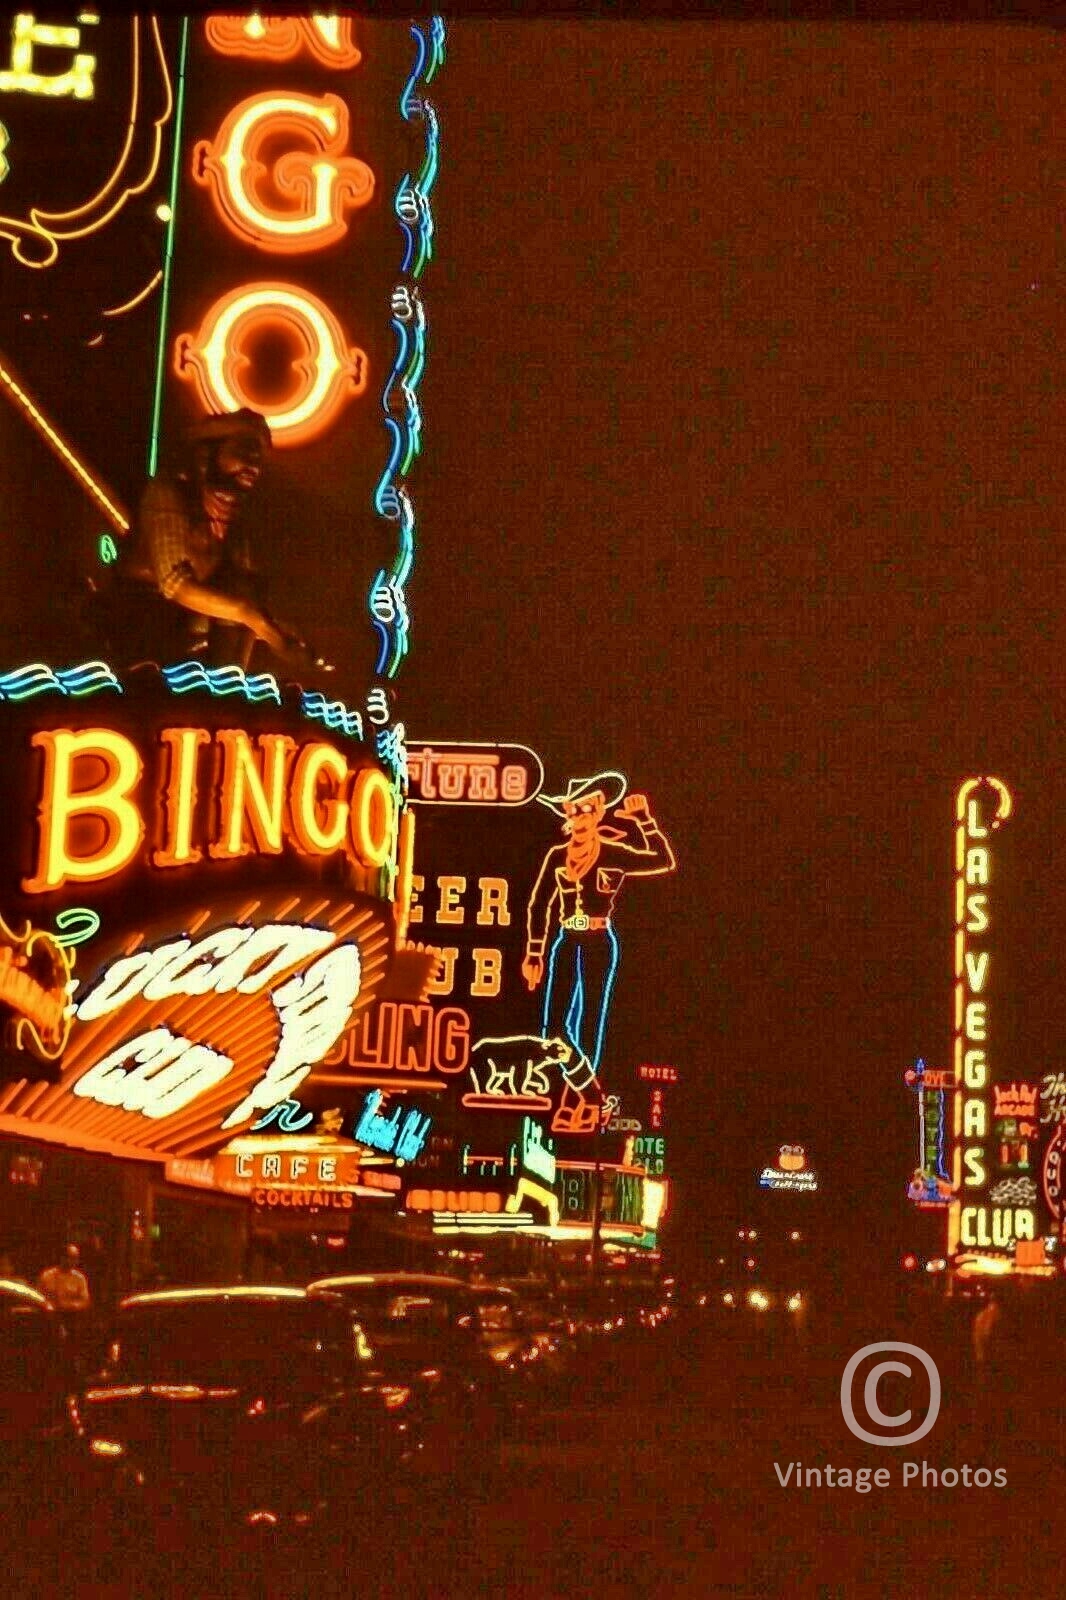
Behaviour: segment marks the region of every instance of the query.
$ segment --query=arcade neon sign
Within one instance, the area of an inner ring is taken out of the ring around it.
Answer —
[[[998,831],[1012,815],[1012,798],[1005,784],[995,777],[967,779],[959,789],[956,800],[953,1031],[954,1100],[952,1181],[956,1196],[949,1210],[948,1254],[964,1249],[1012,1250],[1018,1241],[1036,1239],[1037,1218],[1032,1205],[990,1205],[990,1170],[992,1166],[993,1014],[993,844]]]

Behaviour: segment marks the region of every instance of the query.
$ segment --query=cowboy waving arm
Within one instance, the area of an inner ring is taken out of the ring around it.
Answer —
[[[641,838],[641,847],[623,844],[616,847],[643,864],[625,865],[626,876],[652,876],[665,874],[676,869],[676,859],[670,843],[662,833],[649,808],[647,798],[641,794],[629,794],[614,815],[637,825]]]
[[[522,965],[522,973],[530,990],[534,991],[542,980],[544,969],[544,953],[548,935],[552,907],[559,893],[555,878],[554,859],[559,852],[556,848],[547,851],[527,907],[527,932],[526,953]]]

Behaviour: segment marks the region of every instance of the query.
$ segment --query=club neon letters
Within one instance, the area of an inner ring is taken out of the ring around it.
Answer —
[[[379,868],[390,859],[397,833],[395,796],[385,774],[371,766],[350,770],[343,754],[330,744],[312,742],[300,746],[285,734],[250,735],[239,729],[166,728],[159,733],[156,783],[146,781],[144,757],[130,739],[114,730],[98,727],[75,731],[65,729],[37,732],[30,742],[43,754],[43,772],[39,791],[35,871],[21,883],[28,894],[52,892],[69,882],[98,882],[126,869],[146,844],[149,862],[159,870],[190,866],[205,859],[228,860],[252,854],[280,855],[287,846],[306,856],[327,856],[344,851],[357,866]],[[199,803],[209,747],[213,748],[215,804],[206,808]]]
[[[957,1197],[951,1209],[949,1247],[1012,1249],[1016,1241],[1036,1239],[1036,1215],[1032,1209],[1000,1207],[978,1202],[987,1197],[994,1157],[991,1147],[992,1021],[993,918],[992,914],[993,838],[1012,813],[1012,799],[1005,785],[996,778],[970,779],[959,788],[956,802],[954,983],[954,1139],[952,1181]]]

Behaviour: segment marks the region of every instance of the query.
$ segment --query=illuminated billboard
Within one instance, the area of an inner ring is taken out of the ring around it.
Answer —
[[[410,745],[411,799],[418,818],[407,932],[440,955],[440,966],[430,992],[442,1003],[460,1008],[469,1020],[469,1049],[460,1102],[465,1112],[544,1115],[556,1135],[597,1132],[608,1107],[609,1069],[601,1077],[621,947],[614,916],[628,881],[669,874],[675,867],[673,852],[643,795],[629,793],[625,777],[612,771],[570,781],[561,795],[543,794],[541,760],[524,747],[434,743]],[[555,835],[546,812],[558,819]]]
[[[1019,1245],[1034,1244],[1044,1232],[1037,1187],[1038,1086],[1021,1082],[1009,1048],[1008,993],[1003,981],[1005,955],[998,942],[1003,913],[1004,864],[1009,854],[1009,823],[1015,810],[1011,793],[998,777],[977,777],[962,783],[956,797],[954,869],[953,1103],[951,1137],[951,1179],[953,1196],[948,1215],[948,1254],[990,1259],[1015,1256]]]
[[[390,688],[410,645],[407,587],[416,552],[412,475],[424,441],[419,389],[426,362],[428,322],[422,284],[436,244],[432,201],[441,143],[429,87],[445,56],[442,20],[380,21],[347,15],[112,17],[86,11],[59,23],[24,12],[0,17],[0,416],[8,503],[19,505],[23,560],[10,560],[0,600],[22,660],[53,660],[77,638],[75,660],[101,655],[120,671],[142,656],[169,665],[197,652],[173,649],[171,622],[194,604],[168,572],[176,498],[195,502],[188,515],[226,522],[218,507],[250,486],[221,481],[207,421],[250,411],[266,419],[268,494],[248,495],[241,540],[228,534],[229,567],[255,576],[255,585],[221,582],[230,612],[208,608],[208,644],[260,588],[285,612],[277,628],[261,597],[244,641],[256,670],[284,667],[352,707],[374,734],[397,739]],[[221,640],[207,665],[250,664]],[[202,468],[215,502],[200,506],[193,489]],[[161,496],[172,521],[166,536],[154,533]],[[181,558],[198,563],[194,532],[182,536]],[[339,675],[328,685],[315,676],[331,665]],[[46,586],[53,602],[47,612],[35,605]]]
[[[152,667],[127,682],[97,663],[72,685],[20,679],[0,678],[0,720],[6,756],[0,771],[0,801],[7,824],[0,864],[1,1130],[144,1159],[194,1159],[219,1148],[293,1093],[388,987],[400,1004],[419,1005],[434,959],[401,946],[395,906],[401,836],[399,787],[364,744],[328,730],[298,695],[229,696],[172,684]]]

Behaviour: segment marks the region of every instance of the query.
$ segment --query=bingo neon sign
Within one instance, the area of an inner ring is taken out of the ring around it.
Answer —
[[[309,95],[278,87],[250,95],[229,110],[213,138],[198,141],[191,152],[191,177],[207,192],[217,217],[233,235],[269,257],[302,258],[349,238],[353,214],[371,201],[376,183],[372,169],[351,150],[348,108],[335,92]],[[228,289],[207,309],[197,329],[178,335],[172,362],[178,377],[193,384],[206,412],[251,407],[265,415],[277,446],[296,446],[324,433],[351,399],[366,392],[366,354],[352,343],[334,311],[303,285],[272,276]],[[273,69],[307,50],[324,73],[349,69],[361,59],[351,35],[350,18],[206,18],[206,41],[214,53],[261,60]],[[281,338],[290,353],[287,388],[283,394],[264,399],[259,356],[270,338]],[[268,164],[262,154],[280,147],[285,151]]]

